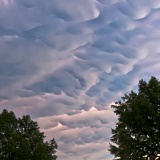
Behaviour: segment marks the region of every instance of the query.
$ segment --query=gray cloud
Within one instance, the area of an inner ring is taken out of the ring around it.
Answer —
[[[38,121],[42,129],[46,134],[48,139],[53,136],[57,139],[59,146],[59,159],[69,159],[110,160],[111,156],[107,150],[110,136],[110,128],[113,127],[116,120],[115,116],[110,108],[110,104],[119,99],[125,93],[136,88],[139,79],[143,78],[147,81],[151,75],[159,77],[160,44],[159,22],[160,10],[160,1],[156,0],[152,1],[148,0],[135,1],[129,0],[90,0],[86,1],[70,0],[45,0],[0,0],[0,104],[0,111],[4,108],[15,111],[18,117],[24,114],[30,114],[34,119]]]

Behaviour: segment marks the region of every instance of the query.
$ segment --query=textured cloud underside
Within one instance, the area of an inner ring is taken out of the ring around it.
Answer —
[[[49,140],[53,135],[59,144],[58,159],[65,160],[81,160],[85,159],[92,160],[110,160],[111,157],[107,150],[111,133],[111,127],[115,126],[116,117],[110,107],[110,104],[116,101],[125,93],[136,88],[139,79],[143,78],[146,80],[152,75],[159,76],[160,46],[160,34],[159,30],[160,24],[160,0],[124,0],[38,0],[0,0],[0,105],[0,109],[6,108],[15,111],[18,116],[25,114],[30,114],[34,119],[38,121],[41,128],[46,134]]]

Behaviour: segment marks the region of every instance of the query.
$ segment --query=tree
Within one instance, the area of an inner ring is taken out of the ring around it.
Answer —
[[[54,137],[51,141],[47,142],[48,141],[44,142],[44,137],[45,139],[44,133],[39,131],[39,127],[37,123],[31,119],[29,115],[25,115],[21,118],[16,118],[15,114],[11,111],[11,112],[6,111],[8,110],[3,110],[3,111],[0,115],[0,159],[3,160],[21,160],[19,159],[28,160],[56,160],[57,156],[55,155],[57,147],[58,147],[54,139]]]
[[[114,111],[118,118],[118,122],[116,124],[115,129],[112,129],[112,133],[111,142],[109,150],[115,157],[114,160],[122,160],[126,159],[131,160],[145,160],[143,159],[151,160],[160,159],[160,82],[155,77],[151,77],[151,79],[147,82],[143,80],[139,80],[138,90],[138,94],[132,91],[128,94],[126,94],[122,97],[120,101],[116,102],[111,106],[114,110]]]

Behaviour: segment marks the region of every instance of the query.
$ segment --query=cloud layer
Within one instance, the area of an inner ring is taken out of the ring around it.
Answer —
[[[125,93],[135,88],[140,79],[148,80],[151,75],[159,77],[160,46],[160,34],[159,30],[160,24],[160,0],[134,0],[76,0],[0,0],[0,103],[0,109],[6,108],[14,111],[19,116],[26,114],[30,114],[32,118],[38,121],[41,128],[46,134],[48,139],[54,136],[59,146],[58,159],[64,160],[81,160],[85,159],[92,160],[110,160],[111,156],[107,150],[112,128],[116,122],[116,117],[110,108],[110,104],[116,101]]]

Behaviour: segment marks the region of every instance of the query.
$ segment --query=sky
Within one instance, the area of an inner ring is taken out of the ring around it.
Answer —
[[[159,79],[160,59],[160,0],[57,0],[0,0],[0,111],[6,109],[14,111],[17,116],[29,114],[39,125],[42,131],[46,134],[46,141],[54,137],[59,146],[58,153],[58,160],[111,160],[112,158],[108,150],[111,134],[111,127],[113,129],[117,120],[116,116],[111,108],[111,104],[120,99],[120,97],[132,90],[136,90],[140,79],[148,80],[152,75]]]

